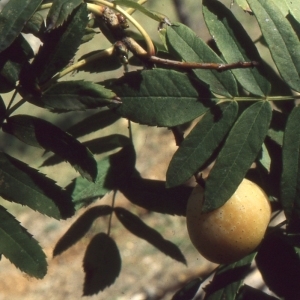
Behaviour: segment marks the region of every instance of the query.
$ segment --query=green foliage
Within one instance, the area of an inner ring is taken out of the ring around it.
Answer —
[[[299,245],[300,223],[299,184],[300,118],[298,102],[300,89],[299,0],[290,1],[242,0],[234,1],[245,11],[253,14],[252,21],[259,24],[261,36],[259,41],[264,43],[268,50],[266,61],[273,63],[272,67],[265,62],[255,43],[231,10],[217,0],[202,0],[203,18],[214,41],[213,46],[200,38],[188,27],[179,23],[172,24],[164,14],[152,12],[137,2],[129,0],[107,1],[61,0],[47,1],[9,0],[0,13],[0,93],[12,92],[11,101],[7,104],[0,95],[0,120],[4,138],[7,133],[27,145],[44,149],[48,155],[41,165],[50,167],[66,160],[82,175],[68,180],[68,186],[60,186],[46,175],[11,154],[9,145],[0,154],[0,194],[3,200],[18,203],[53,218],[65,219],[111,192],[115,195],[119,190],[133,204],[158,213],[185,216],[186,204],[192,188],[183,184],[193,176],[201,183],[202,172],[213,162],[212,168],[205,182],[205,195],[204,212],[209,212],[223,205],[232,195],[244,177],[250,177],[261,185],[272,201],[273,211],[284,211],[286,228],[281,229],[281,224],[269,230],[265,239],[256,251],[239,261],[216,269],[212,282],[204,287],[205,299],[278,299],[243,284],[255,255],[257,265],[268,287],[281,298],[298,299],[300,266]],[[112,205],[99,205],[85,211],[62,237],[54,248],[53,256],[61,254],[86,235],[95,220],[109,215],[108,233],[100,232],[91,239],[83,259],[85,277],[83,295],[93,295],[113,284],[121,271],[121,258],[117,243],[110,234],[112,213],[124,228],[178,262],[186,264],[184,253],[172,242],[167,240],[154,228],[150,228],[139,217],[123,207],[116,207]],[[136,158],[130,122],[169,128],[173,131],[178,148],[169,165],[164,182],[142,178],[136,169]],[[31,276],[42,278],[47,270],[45,255],[36,241],[7,210],[0,206],[0,252],[21,270]],[[131,8],[158,22],[162,41],[157,52],[147,32],[122,7]],[[103,45],[71,62],[82,44],[92,41],[97,33],[104,40],[114,41],[112,47],[102,50]],[[65,127],[50,122],[30,113],[31,106],[66,115]],[[175,294],[173,299],[191,299],[200,285],[206,285],[205,278],[194,280]],[[98,82],[60,79],[73,71],[99,73]],[[103,130],[112,127],[121,117],[129,120],[128,137],[116,131],[105,136]],[[36,55],[22,33],[33,33],[42,44]],[[126,30],[125,16],[140,32],[143,42],[135,41],[136,35]],[[102,73],[123,68],[126,74],[103,81]],[[128,72],[128,64],[135,60],[145,67]],[[15,113],[21,106],[28,107],[28,115]],[[92,133],[94,137],[81,143],[76,139]],[[77,121],[76,112],[88,110],[83,119]],[[190,124],[190,133],[180,134]]]

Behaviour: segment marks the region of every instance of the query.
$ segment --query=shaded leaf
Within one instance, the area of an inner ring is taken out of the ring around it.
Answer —
[[[254,300],[252,299],[259,300],[279,300],[279,298],[274,297],[267,294],[259,290],[247,285],[243,285],[238,294],[236,300]]]
[[[299,257],[296,253],[293,246],[289,245],[288,241],[284,237],[282,232],[279,232],[267,235],[260,246],[256,259],[257,266],[263,277],[264,281],[271,291],[275,292],[277,295],[286,299],[300,299],[300,294],[299,282],[300,278],[300,261]]]
[[[188,27],[182,24],[176,23],[173,26],[167,27],[166,38],[168,50],[178,58],[188,62],[192,62],[205,63],[209,62],[223,64],[224,62],[217,54]],[[227,97],[237,96],[237,87],[236,82],[231,72],[232,71],[219,72],[216,70],[212,70],[194,69],[193,72],[196,76],[198,78],[207,84],[212,92]]]
[[[32,209],[55,219],[66,218],[73,215],[74,211],[73,205],[70,197],[66,192],[56,185],[54,181],[48,178],[44,175],[20,161],[0,151],[0,195],[7,200],[25,205]]]
[[[104,110],[99,112],[98,112],[73,125],[66,130],[68,133],[77,138],[104,128],[114,123],[121,118],[120,117],[120,116],[113,111],[111,110]]]
[[[28,102],[29,102],[40,107],[46,108],[51,111],[60,113],[64,112],[82,110],[93,109],[106,106],[110,104],[117,103],[121,104],[120,100],[117,100],[116,95],[111,91],[98,84],[92,82],[86,81],[62,81],[64,82],[59,82],[53,85],[43,93],[41,97],[32,97],[28,98]]]
[[[87,248],[83,261],[83,268],[85,273],[85,277],[83,295],[86,296],[90,296],[95,294],[103,290],[114,283],[116,279],[119,275],[121,268],[121,259],[119,251],[115,242],[111,237],[104,233],[99,233],[93,237]]]
[[[75,8],[76,8],[81,4],[84,2],[81,0],[54,0],[50,9],[47,16],[47,30],[49,31],[56,28],[60,26],[65,22],[66,22],[68,18]]]
[[[122,99],[122,105],[115,110],[122,116],[135,122],[152,126],[161,126],[170,127],[186,123],[205,113],[214,103],[210,98],[210,94],[208,90],[199,84],[199,82],[195,82],[190,79],[185,74],[170,70],[157,69],[138,72],[133,72],[125,74],[121,79],[114,82],[113,86],[109,87]]]
[[[184,256],[180,250],[176,245],[169,241],[164,239],[161,234],[154,229],[145,224],[140,218],[133,214],[129,211],[121,207],[115,207],[114,211],[116,215],[119,220],[124,226],[127,229],[133,234],[140,238],[145,240],[166,255],[186,265],[186,260]]]
[[[299,76],[300,70],[300,58],[298,54],[300,51],[300,43],[298,38],[291,25],[283,15],[278,7],[269,1],[265,1],[247,0],[252,10],[256,17],[265,40],[280,74],[284,80],[288,83],[291,88],[297,91],[300,91],[300,80]]]
[[[37,242],[19,223],[13,216],[6,211],[7,210],[0,205],[0,253],[4,255],[12,263],[23,272],[31,276],[42,279],[46,275],[47,269],[47,263],[45,255],[41,248]]]
[[[239,21],[234,16],[230,9],[226,8],[225,5],[218,1],[214,0],[205,0],[202,9],[206,24],[213,38],[227,63],[233,63],[239,61],[258,61],[262,66],[262,61],[258,52],[253,42]],[[264,69],[263,66],[259,67],[244,69],[233,69],[232,72],[243,88],[255,95],[264,96],[268,94],[270,89],[270,84],[267,79],[268,74],[261,74]]]
[[[73,200],[76,209],[89,205],[97,199],[103,197],[107,193],[113,189],[118,189],[123,183],[127,182],[127,178],[130,178],[134,169],[135,163],[135,154],[133,146],[131,144],[126,146],[118,152],[107,157],[101,160],[97,163],[98,173],[95,183],[88,183],[80,177],[73,180],[66,188],[68,192],[72,195]]]
[[[280,186],[281,190],[281,195],[280,200],[286,215],[289,220],[293,213],[297,214],[300,219],[300,193],[299,189],[300,179],[300,132],[299,128],[300,112],[300,107],[298,106],[293,109],[291,114],[289,115],[284,133],[284,136],[282,150],[282,157],[283,167],[281,177],[281,182]]]
[[[250,273],[250,269],[251,263],[256,253],[252,253],[239,261],[228,265],[221,265],[217,270],[212,281],[209,285],[205,287],[206,294],[204,299],[207,300],[234,299],[236,299],[236,295],[243,282],[245,277]]]
[[[219,105],[212,107],[196,125],[182,143],[174,155],[169,165],[167,172],[167,187],[171,187],[182,184],[195,174],[198,169],[207,161],[214,151],[220,144],[228,132],[234,122],[237,115],[238,107],[237,102],[224,102]]]
[[[272,114],[272,109],[270,103],[266,101],[260,101],[262,102],[257,102],[246,109],[240,116],[233,126],[219,155],[214,166],[211,171],[206,182],[205,195],[205,199],[202,211],[207,212],[218,208],[224,204],[233,194],[256,158],[261,148],[268,130]]]
[[[44,83],[63,68],[68,65],[70,61],[74,56],[81,43],[81,40],[85,32],[85,28],[88,22],[88,13],[86,4],[82,4],[74,11],[67,22],[62,26],[45,34],[44,36],[43,45],[41,47],[32,64],[31,76],[36,76],[40,84]]]
[[[112,135],[96,139],[90,141],[84,142],[81,144],[83,145],[89,149],[93,154],[101,154],[115,149],[121,147],[128,145],[131,142],[129,138],[125,136],[117,134],[112,134]],[[43,162],[42,166],[51,166],[63,162],[63,160],[60,156],[56,155],[53,155],[47,159]]]
[[[14,40],[15,40],[22,30],[27,21],[28,21],[42,2],[42,0],[23,0],[20,6],[20,0],[10,0],[3,8],[0,14],[0,52],[1,52],[11,45]]]
[[[124,182],[120,188],[120,190],[128,200],[134,204],[142,207],[148,210],[160,213],[175,215],[185,216],[186,212],[186,207],[188,199],[191,193],[193,188],[186,186],[182,186],[171,188],[166,188],[164,181],[145,179],[137,176],[133,176]]]
[[[192,300],[196,294],[200,286],[203,282],[204,281],[200,278],[196,278],[187,283],[184,287],[177,291],[173,296],[171,300]]]
[[[7,119],[7,123],[3,124],[3,129],[4,131],[13,135],[25,143],[29,145],[51,151],[65,159],[84,177],[90,181],[94,181],[97,175],[97,170],[96,163],[91,152],[77,140],[56,126],[44,120],[28,115],[15,115]]]
[[[107,205],[101,205],[99,206],[93,207],[83,213],[70,227],[66,232],[59,240],[55,246],[53,252],[53,256],[58,255],[65,251],[80,240],[89,230],[96,219],[103,216],[106,216],[112,213],[112,207]]]

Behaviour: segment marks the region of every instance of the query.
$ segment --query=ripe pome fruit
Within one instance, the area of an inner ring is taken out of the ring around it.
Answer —
[[[207,259],[213,262],[221,264],[227,264],[238,260],[250,253],[258,246],[263,238],[271,216],[271,208],[267,196],[259,186],[245,178],[230,199],[221,207],[208,213],[201,213],[201,209],[203,204],[204,194],[203,188],[199,185],[195,187],[188,201],[186,217],[188,233],[192,242],[198,251]]]

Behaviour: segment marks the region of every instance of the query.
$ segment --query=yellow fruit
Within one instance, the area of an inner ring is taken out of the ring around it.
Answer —
[[[250,253],[258,246],[263,238],[271,216],[271,207],[267,196],[259,186],[245,178],[230,199],[220,208],[211,212],[202,214],[201,210],[203,202],[203,196],[204,192],[202,187],[198,186],[195,187],[188,201],[186,217],[188,233],[192,242],[198,251],[207,259],[213,262],[221,264],[227,264],[238,260]]]

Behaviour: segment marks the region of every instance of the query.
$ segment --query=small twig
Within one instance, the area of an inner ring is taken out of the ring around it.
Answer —
[[[160,64],[164,65],[171,66],[178,68],[187,69],[211,69],[219,71],[224,71],[232,69],[247,68],[251,68],[259,65],[259,63],[255,61],[247,62],[241,62],[241,61],[233,63],[226,64],[224,63],[203,63],[185,62],[175,61],[167,59],[160,58],[155,56],[152,56],[148,58],[148,60],[156,64]]]

